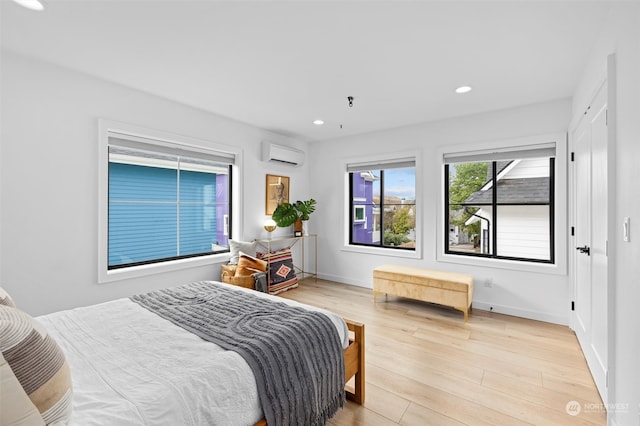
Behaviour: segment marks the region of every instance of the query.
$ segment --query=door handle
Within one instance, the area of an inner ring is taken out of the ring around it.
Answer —
[[[586,255],[590,256],[590,247],[586,246],[580,247],[576,247],[576,251],[577,250],[581,253],[588,254]]]

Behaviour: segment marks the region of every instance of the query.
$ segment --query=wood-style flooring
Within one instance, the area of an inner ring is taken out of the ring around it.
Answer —
[[[365,324],[366,348],[366,400],[363,407],[350,402],[330,421],[331,425],[491,425],[606,425],[606,415],[601,406],[601,401],[574,333],[568,327],[477,310],[473,310],[467,323],[463,322],[463,313],[446,307],[395,297],[379,297],[377,303],[373,304],[371,290],[322,280],[306,279],[296,288],[280,296],[330,310],[346,318]],[[581,412],[574,416],[567,413],[568,404]]]

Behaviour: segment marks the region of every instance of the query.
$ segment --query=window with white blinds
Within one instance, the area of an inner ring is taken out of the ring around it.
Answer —
[[[128,135],[110,133],[108,137],[108,259],[107,266],[109,270],[226,252],[231,229],[231,198],[232,168],[236,157],[232,154]]]

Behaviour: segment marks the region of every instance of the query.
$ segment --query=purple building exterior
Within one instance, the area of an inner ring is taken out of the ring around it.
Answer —
[[[352,241],[356,243],[372,243],[379,242],[379,233],[377,228],[379,225],[379,206],[375,206],[373,202],[374,190],[374,182],[379,181],[379,176],[377,176],[371,171],[353,173],[353,181],[352,200],[354,208],[353,215]]]

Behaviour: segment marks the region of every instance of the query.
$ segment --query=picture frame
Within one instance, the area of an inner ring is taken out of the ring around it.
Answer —
[[[289,202],[290,178],[285,176],[266,174],[265,201],[265,215],[272,215],[277,206],[280,204]]]

